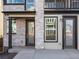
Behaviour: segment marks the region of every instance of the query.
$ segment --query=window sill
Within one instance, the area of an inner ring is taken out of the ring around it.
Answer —
[[[57,41],[43,41],[46,43],[58,43],[58,39]]]

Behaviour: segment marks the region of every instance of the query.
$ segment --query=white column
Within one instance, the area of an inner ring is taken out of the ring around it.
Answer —
[[[38,49],[43,49],[44,47],[44,6],[43,8],[44,4],[44,0],[35,0],[35,6],[36,10],[35,23],[35,48]]]
[[[78,14],[77,23],[77,32],[78,30],[77,39],[77,47],[79,51],[79,16]]]

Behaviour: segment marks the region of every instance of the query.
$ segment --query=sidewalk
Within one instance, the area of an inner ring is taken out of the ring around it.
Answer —
[[[12,59],[79,59],[79,51],[77,50],[70,49],[62,50],[37,50],[31,49],[27,49],[25,50],[20,52]]]

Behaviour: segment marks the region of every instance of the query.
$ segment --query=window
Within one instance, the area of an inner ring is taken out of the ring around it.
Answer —
[[[57,41],[57,17],[45,17],[45,41]]]
[[[7,0],[7,3],[24,3],[26,1],[24,0]]]
[[[26,0],[26,10],[29,11],[34,11],[34,2],[36,1],[32,0]]]
[[[13,19],[12,22],[12,33],[16,33],[16,20]],[[7,20],[7,33],[9,33],[9,20]]]

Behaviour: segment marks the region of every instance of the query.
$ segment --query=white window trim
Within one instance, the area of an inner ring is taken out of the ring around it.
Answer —
[[[45,32],[44,30],[45,34],[45,42],[57,42],[58,40],[58,23],[57,25],[58,21],[58,17],[50,16],[46,16],[44,20],[45,22],[46,20],[47,19],[52,18],[56,18],[57,19],[56,22],[56,29],[46,29],[46,23],[44,24],[45,26]],[[46,40],[46,30],[56,30],[56,36],[55,34],[56,38],[55,40]]]

